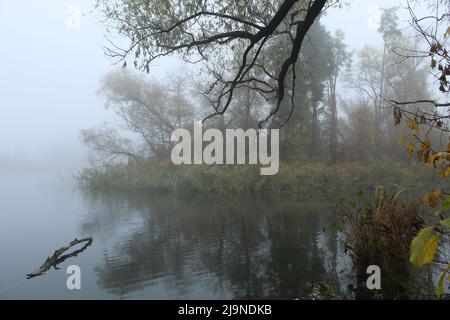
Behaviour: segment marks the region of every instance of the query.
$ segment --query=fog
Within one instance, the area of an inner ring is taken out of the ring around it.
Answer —
[[[0,170],[7,172],[24,172],[34,171],[64,174],[75,172],[88,163],[87,150],[79,142],[79,131],[83,128],[92,126],[112,119],[110,113],[104,110],[102,98],[97,95],[100,77],[109,70],[116,68],[110,59],[105,57],[102,47],[104,43],[104,27],[97,21],[92,13],[93,1],[35,1],[19,0],[0,3],[0,36],[2,40],[0,67],[2,76],[0,80]],[[67,10],[73,5],[78,6],[82,12],[80,29],[72,29],[67,26],[67,21],[71,16]],[[164,76],[168,64],[154,65],[151,73],[156,77]]]
[[[445,13],[450,12],[448,0],[429,0],[427,9],[416,2],[410,13],[405,7],[407,0],[338,0],[345,7],[324,9],[331,1],[266,1],[120,0],[88,0],[0,1],[0,196],[0,250],[4,263],[0,269],[0,299],[122,299],[127,298],[184,299],[427,299],[450,294],[450,287],[444,287],[450,263],[446,250],[450,240],[449,196],[450,156],[450,82],[449,31]],[[370,286],[367,269],[374,267],[375,286]],[[73,275],[77,286],[67,279],[71,267],[79,267]]]
[[[86,165],[88,160],[86,148],[80,143],[79,131],[84,128],[94,126],[106,121],[111,121],[111,113],[103,109],[104,100],[96,94],[101,76],[117,67],[104,54],[102,46],[106,44],[104,36],[105,30],[99,19],[93,12],[93,1],[33,1],[20,0],[0,2],[0,35],[2,42],[0,65],[1,72],[0,85],[1,98],[0,109],[0,170],[8,172],[25,172],[34,171],[64,174],[73,173]],[[332,9],[322,21],[331,32],[339,28],[345,32],[347,42],[352,49],[359,49],[366,43],[377,45],[381,44],[381,37],[377,31],[377,17],[376,8],[391,6],[401,2],[384,0],[374,1],[351,1],[350,9]],[[175,58],[164,58],[153,64],[149,74],[153,77],[160,78],[176,72],[179,64]],[[70,14],[69,9],[72,5],[81,9],[82,14],[80,28],[71,28],[67,25]],[[399,10],[401,25],[410,17],[405,10]]]

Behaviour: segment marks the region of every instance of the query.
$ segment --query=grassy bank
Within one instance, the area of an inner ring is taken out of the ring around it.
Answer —
[[[420,192],[439,185],[442,181],[434,170],[419,164],[408,165],[392,162],[381,161],[373,164],[350,163],[331,166],[326,164],[281,164],[279,174],[272,176],[261,176],[258,166],[227,165],[217,166],[198,165],[184,166],[177,166],[169,164],[143,164],[131,166],[123,165],[106,166],[99,168],[86,169],[78,176],[78,180],[82,185],[94,188],[113,190],[143,190],[169,192],[186,194],[207,193],[221,194],[280,193],[287,193],[306,196],[313,195],[346,195],[362,191],[373,191],[375,186],[395,184]]]

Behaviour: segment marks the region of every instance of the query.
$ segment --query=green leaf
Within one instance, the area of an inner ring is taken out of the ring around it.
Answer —
[[[432,232],[434,227],[430,226],[425,228],[421,230],[413,240],[411,244],[410,261],[415,267],[421,267],[432,262],[435,256],[441,234],[433,235]]]
[[[450,195],[447,195],[444,199],[442,203],[441,204],[440,208],[441,210],[445,210],[450,209]]]
[[[446,227],[446,228],[450,228],[450,218],[440,221],[440,224]]]

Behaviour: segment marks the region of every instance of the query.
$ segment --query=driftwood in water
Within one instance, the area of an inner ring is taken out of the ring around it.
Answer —
[[[68,244],[70,245],[55,250],[54,254],[46,259],[44,263],[36,270],[26,275],[27,279],[34,277],[39,276],[45,273],[52,267],[58,270],[57,265],[61,263],[70,257],[74,257],[84,251],[87,247],[91,245],[93,241],[93,237],[87,237],[80,239],[75,239]],[[83,242],[85,242],[84,246],[79,249],[72,252],[68,254],[63,255],[63,253],[67,251],[71,248]]]

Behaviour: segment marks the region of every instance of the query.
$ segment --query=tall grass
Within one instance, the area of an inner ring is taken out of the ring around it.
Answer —
[[[409,260],[410,244],[415,233],[423,222],[419,215],[419,204],[415,202],[399,202],[399,198],[402,191],[392,191],[386,192],[384,188],[380,186],[376,191],[377,196],[374,204],[368,203],[361,207],[351,202],[341,208],[342,215],[344,219],[346,239],[345,247],[349,250],[353,263],[357,282],[356,291],[356,297],[363,299],[374,297],[374,292],[367,289],[366,284],[367,275],[366,271],[368,266],[373,265],[380,266],[382,273],[382,288],[381,292],[384,299],[408,299],[408,285],[410,278],[410,267]]]
[[[193,165],[177,166],[169,164],[156,164],[146,163],[138,165],[113,165],[87,169],[78,176],[78,181],[83,185],[95,188],[119,190],[139,190],[160,191],[189,194],[196,193],[233,194],[270,193],[288,193],[300,196],[321,196],[327,194],[334,197],[355,194],[359,191],[372,192],[374,185],[381,185],[398,184],[412,189],[425,190],[431,182],[431,175],[432,171],[422,168],[418,170],[413,166],[407,166],[392,162],[382,162],[373,164],[351,163],[331,166],[323,163],[305,164],[293,163],[281,165],[279,173],[273,176],[260,176],[259,166],[231,165]]]

